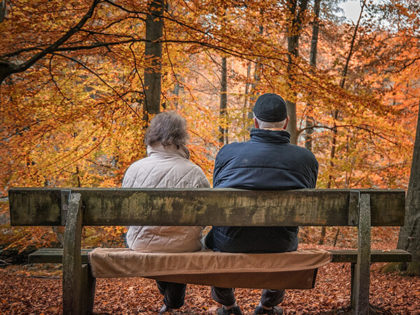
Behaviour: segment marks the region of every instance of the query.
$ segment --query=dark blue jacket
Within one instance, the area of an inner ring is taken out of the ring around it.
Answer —
[[[315,188],[318,170],[318,163],[312,153],[304,148],[290,144],[290,134],[286,131],[273,131],[261,129],[251,129],[251,141],[240,143],[234,143],[226,145],[220,150],[216,158],[213,179],[214,188],[237,188],[257,190],[284,190],[308,188]],[[297,235],[298,227],[213,227],[206,238],[206,246],[216,251],[235,252],[277,252],[292,251],[297,249],[298,241]]]

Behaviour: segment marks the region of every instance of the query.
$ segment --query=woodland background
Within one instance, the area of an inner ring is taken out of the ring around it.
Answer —
[[[60,246],[62,232],[59,228],[11,228],[8,222],[7,192],[10,187],[22,186],[55,187],[119,187],[126,168],[133,162],[145,156],[144,132],[153,115],[163,110],[176,110],[188,120],[191,160],[200,166],[211,181],[215,154],[224,143],[247,140],[251,124],[250,113],[257,96],[267,92],[279,93],[287,100],[292,141],[311,150],[320,162],[318,188],[396,188],[408,190],[407,224],[397,246],[412,250],[418,263],[420,241],[413,236],[420,235],[420,139],[415,142],[420,98],[419,2],[414,0],[360,1],[361,11],[357,20],[349,21],[340,16],[339,0],[225,0],[142,0],[52,0],[48,1],[2,0],[0,4],[0,157],[0,242],[3,253],[45,246]],[[330,229],[304,228],[300,234],[303,243],[347,247],[356,245],[353,229]],[[123,246],[124,227],[84,228],[84,246]],[[399,229],[383,228],[373,230],[373,242],[397,245]]]

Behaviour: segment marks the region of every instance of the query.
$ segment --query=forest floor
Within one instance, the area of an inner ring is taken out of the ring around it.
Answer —
[[[61,276],[60,266],[49,264],[33,266],[10,266],[0,269],[0,314],[58,314],[62,313]],[[284,301],[281,305],[284,309],[286,314],[339,314],[348,309],[350,293],[350,272],[349,264],[338,264],[334,263],[320,269],[316,286],[314,290],[289,290]],[[162,305],[162,299],[153,280],[138,278],[126,279],[98,279],[95,299],[94,314],[156,314]],[[377,314],[420,314],[420,278],[402,276],[397,273],[383,273],[379,271],[379,264],[372,266],[371,281],[370,302],[377,310]],[[179,309],[179,314],[214,314],[218,305],[211,299],[208,286],[189,285],[187,289],[185,305]],[[237,289],[236,294],[238,302],[245,314],[252,314],[253,310],[258,302],[260,290],[242,289]]]
[[[5,264],[0,269],[0,314],[62,314],[62,300],[61,285],[62,269],[60,264],[21,264],[17,265]],[[349,310],[350,300],[350,264],[333,263],[321,268],[318,272],[316,287],[311,290],[288,290],[285,299],[281,304],[287,314],[342,314]],[[138,278],[121,278],[117,279],[97,279],[94,312],[98,314],[156,314],[162,305],[162,299],[153,280]],[[412,277],[403,275],[395,271],[386,273],[382,271],[385,264],[377,263],[371,266],[370,302],[376,314],[420,314],[420,277]],[[194,285],[188,285],[184,306],[179,309],[178,314],[215,314],[218,304],[211,299],[209,287]],[[376,249],[388,249],[395,248],[398,237],[398,229],[374,229],[372,237],[372,247]],[[260,295],[260,290],[243,289],[236,289],[236,295],[238,303],[245,314],[251,314],[258,303]],[[313,246],[317,242],[313,235],[319,235],[317,231],[305,229],[301,231],[301,235],[312,244],[301,244],[300,248],[316,248],[332,249],[332,246]],[[349,232],[342,229],[340,233],[342,237],[339,241],[340,248],[347,247],[354,247],[356,238],[353,232]],[[334,230],[327,233],[327,240],[334,239]]]
[[[0,269],[0,314],[58,314],[62,313],[61,276],[61,266],[56,264],[40,264],[36,265],[10,265]],[[334,263],[320,269],[318,273],[317,282],[315,289],[309,290],[288,290],[285,300],[281,305],[284,309],[286,314],[338,314],[343,313],[348,309],[350,301],[350,265]],[[128,278],[124,279],[98,279],[95,300],[94,312],[98,314],[156,314],[162,305],[162,299],[153,280],[138,278]],[[371,268],[371,277],[370,300],[378,314],[420,314],[420,278],[403,276],[396,272],[384,273],[380,270],[383,264],[374,264]],[[186,300],[183,307],[179,309],[179,314],[214,314],[218,306],[211,298],[209,288],[205,286],[191,285],[187,288]],[[251,315],[259,299],[260,290],[242,289],[237,289],[236,294],[238,303],[246,315]]]

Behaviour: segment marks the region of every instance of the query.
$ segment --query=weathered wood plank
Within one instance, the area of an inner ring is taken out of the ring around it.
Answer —
[[[360,190],[360,193],[369,194],[371,202],[371,226],[404,226],[405,202],[405,192],[402,190],[379,190],[369,189],[367,190]]]
[[[82,212],[81,207],[81,195],[78,193],[71,193],[68,205],[68,213],[66,223],[66,228],[64,237],[63,264],[63,314],[82,314],[82,276],[81,253]]]
[[[369,314],[369,298],[370,276],[370,269],[371,235],[370,194],[361,194],[360,199],[359,225],[358,228],[358,250],[357,263],[354,267],[354,273],[352,281],[352,308],[356,314]]]
[[[11,188],[9,191],[10,219],[12,225],[42,225],[46,226],[51,225],[61,225],[61,189],[49,189],[45,190],[40,188]]]
[[[305,190],[287,191],[258,191],[206,189],[192,192],[188,190],[136,191],[124,191],[120,190],[99,192],[83,191],[83,205],[85,210],[84,225],[106,225],[116,221],[124,225],[171,225],[175,224],[184,225],[227,225],[248,226],[305,225],[348,225],[348,215],[350,191],[311,191]]]
[[[337,226],[356,225],[355,208],[359,206],[353,197],[360,192],[356,190],[324,190],[314,189],[287,191],[254,191],[229,189],[99,189],[78,188],[71,191],[82,194],[82,202],[84,210],[83,225],[244,225],[248,226],[305,225],[314,225]],[[11,202],[12,225],[60,225],[62,221],[60,216],[61,200],[60,190],[54,189],[14,188],[9,191]],[[381,226],[386,225],[399,225],[403,223],[404,213],[404,191],[375,190],[368,193],[372,195],[372,224]]]
[[[411,261],[412,257],[410,253],[406,251],[398,249],[392,250],[371,250],[371,263],[384,262],[407,262]],[[62,263],[63,249],[59,248],[41,248],[30,254],[28,258],[28,263]],[[354,250],[328,250],[332,255],[332,263],[356,263],[358,250],[352,249]],[[88,253],[93,249],[82,249],[81,252],[82,264],[88,263]]]
[[[28,255],[28,263],[62,263],[63,252],[63,248],[41,248]],[[88,253],[93,250],[91,249],[82,249],[81,252],[81,260],[82,264],[87,264],[88,262]]]
[[[408,252],[403,250],[397,249],[392,250],[371,250],[371,263],[384,262],[407,262],[411,261],[412,255]],[[329,250],[332,255],[332,262],[337,263],[357,263],[357,258],[358,250]]]

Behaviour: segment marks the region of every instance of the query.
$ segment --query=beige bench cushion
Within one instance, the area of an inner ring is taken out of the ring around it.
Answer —
[[[143,277],[166,281],[218,286],[224,287],[261,288],[279,289],[288,288],[304,289],[313,287],[317,269],[331,261],[331,256],[329,252],[317,249],[311,250],[306,249],[293,252],[279,253],[255,254],[230,253],[207,251],[179,253],[145,253],[123,248],[110,249],[106,248],[97,248],[88,255],[92,269],[93,276],[97,278],[132,277]]]

